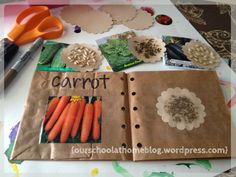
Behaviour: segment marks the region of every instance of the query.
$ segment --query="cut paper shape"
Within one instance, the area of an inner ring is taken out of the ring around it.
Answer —
[[[194,162],[198,163],[196,164],[203,168],[209,171],[212,169],[212,165],[210,161],[211,160],[197,160]]]
[[[155,13],[155,10],[153,8],[149,7],[141,7],[141,9],[151,14],[152,17]]]
[[[112,166],[113,168],[120,176],[125,177],[133,177],[133,175],[129,173],[129,171],[121,166],[119,162],[112,162]]]
[[[78,24],[82,29],[83,30],[87,32],[96,34],[99,33],[103,33],[107,31],[111,28],[112,28],[113,22],[111,17],[108,13],[96,10],[92,10],[82,14],[80,16],[78,19]]]
[[[192,168],[190,167],[197,164],[193,163],[189,163],[185,162],[187,163],[178,163],[175,165],[180,166],[185,166],[190,169]]]
[[[11,155],[13,150],[14,143],[16,138],[20,123],[19,121],[18,123],[11,128],[11,131],[9,135],[10,143],[8,147],[5,152],[5,154],[7,158],[9,163],[14,164],[20,164],[24,161],[18,160],[10,160]]]
[[[195,160],[195,163],[188,163],[190,162],[182,163],[178,163],[175,165],[182,166],[182,165],[185,166],[190,169],[192,167],[190,166],[196,165],[209,171],[212,169],[212,165],[210,161],[208,160]]]
[[[165,172],[154,172],[144,171],[143,176],[144,177],[175,177],[174,173],[172,171],[171,173]]]
[[[93,168],[90,173],[91,173],[91,176],[94,177],[98,175],[99,173],[99,169],[97,168]]]
[[[156,22],[163,25],[169,25],[173,23],[173,22],[172,18],[166,15],[162,15],[164,14],[160,15],[157,15],[155,18]]]
[[[61,11],[61,17],[64,21],[73,25],[78,25],[78,20],[82,14],[93,10],[93,8],[87,5],[73,5],[69,6],[65,6]]]
[[[219,55],[214,49],[209,46],[198,41],[196,41],[192,40],[184,45],[182,50],[189,60],[191,60],[195,65],[208,69],[213,69],[220,65],[221,59]]]
[[[164,91],[160,94],[162,95],[157,98],[157,104],[156,104],[158,116],[159,114],[164,122],[168,123],[170,127],[175,127],[180,130],[193,130],[193,128],[199,128],[200,124],[204,123],[205,119],[204,118],[206,115],[205,111],[205,107],[201,102],[201,101],[195,94],[195,93],[189,91],[189,90],[176,87],[177,88],[170,88],[165,91]]]
[[[15,174],[15,177],[20,177],[20,171],[17,165],[18,164],[12,163],[11,162],[10,166]]]
[[[142,30],[147,29],[153,25],[153,21],[154,22],[152,17],[150,13],[147,12],[140,9],[137,12],[137,14],[135,18],[129,21],[125,22],[123,22],[124,25],[132,29],[138,30]]]
[[[161,39],[153,37],[142,36],[139,36],[129,39],[129,48],[133,55],[138,59],[148,63],[152,63],[158,61],[160,61],[164,55],[165,50],[166,52],[165,44]]]
[[[88,71],[92,71],[96,69],[98,69],[102,62],[102,58],[101,53],[97,47],[93,45],[87,44],[72,44],[70,45],[62,51],[61,57],[64,62],[65,62],[67,66],[77,71],[85,72]]]
[[[131,5],[105,5],[101,7],[100,10],[110,14],[115,24],[117,24],[128,21],[134,18],[135,18],[137,11],[135,7]]]

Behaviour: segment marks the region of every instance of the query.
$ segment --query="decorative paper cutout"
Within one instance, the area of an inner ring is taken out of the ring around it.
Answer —
[[[125,22],[123,24],[128,27],[132,29],[141,30],[146,29],[153,25],[153,21],[154,22],[152,17],[151,14],[147,13],[147,12],[140,9],[139,9],[136,16],[133,20]]]
[[[141,7],[141,9],[151,14],[152,17],[155,13],[155,10],[153,8],[149,7]]]
[[[93,11],[89,11],[86,13],[81,14],[79,18],[78,19],[78,24],[80,25],[82,29],[90,33],[102,33],[107,31],[112,27],[113,23],[111,16],[108,13],[96,10],[91,10]]]
[[[70,45],[66,48],[63,51],[61,55],[62,60],[66,63],[66,65],[74,69],[74,70],[78,70],[82,72],[88,71],[92,71],[99,68],[100,64],[101,66],[102,58],[101,53],[96,46],[88,44],[73,44],[71,45]]]
[[[163,121],[169,124],[170,127],[175,127],[180,130],[191,130],[194,128],[199,128],[201,124],[205,122],[204,118],[206,115],[205,111],[205,106],[202,104],[200,99],[192,92],[186,89],[182,89],[177,87],[178,88],[170,88],[165,91],[162,92],[160,97],[157,98],[157,102],[158,101],[156,105],[157,109],[157,113],[161,116]]]
[[[60,16],[61,14],[62,19],[68,23],[72,24],[73,25],[78,25],[78,20],[80,17],[80,15],[89,11],[93,10],[93,8],[87,5],[72,5],[74,6],[70,5],[72,6],[65,6],[62,10]]]
[[[129,48],[134,56],[138,59],[143,61],[145,62],[149,62],[154,63],[152,62],[160,61],[163,56],[164,58],[164,52],[166,51],[165,44],[161,39],[152,37],[141,36],[137,36],[129,40]]]
[[[135,18],[137,11],[135,7],[131,5],[105,5],[101,7],[100,10],[106,12],[110,14],[115,24],[118,24],[123,22],[128,21],[134,18]]]
[[[193,40],[187,43],[186,43],[182,50],[189,60],[190,59],[195,65],[209,69],[212,69],[216,67],[220,64],[221,60],[219,55],[217,54],[215,50],[205,44],[201,43],[202,42],[194,41]]]

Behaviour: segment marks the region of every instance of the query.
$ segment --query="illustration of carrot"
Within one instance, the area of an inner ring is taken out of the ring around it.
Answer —
[[[79,99],[79,109],[77,113],[73,127],[71,133],[71,137],[74,138],[75,138],[78,132],[79,126],[80,126],[80,122],[81,122],[85,107],[86,101],[83,97],[80,101]]]
[[[94,108],[93,104],[91,102],[91,98],[92,98],[91,96],[89,101],[85,106],[84,114],[83,116],[82,127],[80,141],[83,143],[87,142],[90,132],[92,125],[93,120]]]
[[[99,120],[101,118],[102,110],[102,101],[98,98],[94,103],[94,116],[93,125],[92,136],[95,141],[97,141],[99,139],[100,135],[100,126],[101,128]]]
[[[79,106],[79,102],[77,101],[75,102],[71,102],[71,104],[69,108],[68,113],[65,119],[62,129],[61,133],[60,140],[61,143],[65,143],[67,141],[73,127],[74,122],[76,117],[76,115],[78,111]]]
[[[63,124],[68,113],[69,107],[71,104],[70,102],[63,111],[56,123],[53,127],[48,136],[48,140],[51,141],[53,141],[61,131],[62,129]]]
[[[50,117],[56,108],[58,104],[60,99],[58,97],[54,97],[49,103],[48,106],[45,116],[46,120]]]
[[[55,110],[47,123],[45,127],[45,130],[46,132],[50,130],[54,125],[58,119],[60,115],[63,111],[68,103],[70,99],[70,97],[68,96],[62,96],[60,99],[60,100]]]

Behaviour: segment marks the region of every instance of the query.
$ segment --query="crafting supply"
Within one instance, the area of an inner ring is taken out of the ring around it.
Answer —
[[[4,56],[4,62],[5,62],[4,66],[6,67],[8,63],[12,60],[13,56],[17,53],[18,47],[18,46],[31,42],[40,37],[44,39],[52,39],[57,38],[61,36],[64,30],[64,27],[60,20],[57,17],[51,16],[48,7],[44,6],[34,6],[28,8],[24,10],[17,16],[16,21],[16,22],[13,28],[8,34],[8,39],[4,39],[0,42],[2,47],[3,45],[5,49],[0,52],[0,56]],[[24,19],[25,20],[27,21],[23,23]]]
[[[201,100],[192,92],[185,88],[183,89],[177,87],[175,88],[169,88],[161,93],[161,96],[158,97],[156,106],[157,108],[157,114],[161,116],[163,122],[164,122],[168,123],[170,127],[175,127],[180,130],[185,130],[183,129],[189,130],[189,131],[200,127],[200,124],[204,123],[204,118],[206,115],[205,110],[205,106],[203,105]]]
[[[115,24],[120,23],[122,23],[133,19],[134,18],[135,18],[137,11],[135,7],[131,5],[105,5],[101,7],[100,10],[110,14]]]
[[[155,13],[155,10],[153,8],[149,7],[141,7],[142,10],[147,12],[151,14],[152,17]]]
[[[128,45],[130,50],[134,56],[138,59],[148,63],[152,63],[158,61],[160,61],[164,55],[165,50],[166,52],[165,44],[161,39],[154,37],[141,36],[137,36],[135,37],[130,39]]]
[[[61,17],[64,21],[73,25],[79,25],[78,19],[79,20],[81,15],[92,10],[93,10],[93,8],[87,5],[71,5],[69,6],[65,6],[61,11],[60,17],[61,15]]]
[[[207,69],[211,69],[215,68],[220,65],[221,59],[219,55],[214,49],[209,46],[198,41],[192,40],[184,45],[182,51],[183,49],[183,52],[187,57],[190,60],[196,65]]]
[[[97,33],[103,33],[107,31],[111,28],[112,28],[113,23],[112,19],[108,13],[96,10],[93,10],[89,11],[80,15],[80,16],[77,20],[78,23],[77,23],[82,29],[83,30],[87,32],[96,34]]]
[[[4,78],[4,88],[8,88],[7,87],[10,83],[16,76],[24,66],[32,57],[33,55],[39,48],[43,43],[43,39],[42,38],[38,38],[33,44],[27,52],[23,54],[21,58],[17,61],[5,75]]]
[[[72,44],[70,45],[62,51],[61,56],[61,57],[63,61],[66,65],[67,67],[71,67],[73,70],[78,71],[84,72],[88,71],[92,71],[99,68],[100,64],[101,66],[102,58],[101,53],[96,46],[88,44]]]
[[[153,25],[153,21],[154,22],[152,17],[150,13],[147,12],[140,9],[137,12],[137,14],[135,18],[129,21],[125,22],[123,22],[124,25],[132,29],[141,30],[147,29]]]

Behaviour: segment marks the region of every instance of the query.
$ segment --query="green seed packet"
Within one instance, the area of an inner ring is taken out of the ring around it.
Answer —
[[[47,71],[67,72],[70,72],[75,71],[71,68],[67,67],[61,58],[61,53],[64,48],[68,46],[68,44],[63,43],[59,43],[52,41],[47,41],[44,45],[41,52],[38,63],[36,69],[36,70]]]
[[[143,63],[143,61],[138,60],[131,52],[129,49],[128,44],[128,39],[133,37],[137,35],[134,32],[130,31],[127,32],[119,34],[117,34],[103,38],[100,39],[96,41],[103,55],[107,60],[111,67],[113,71],[117,72],[136,65]]]

